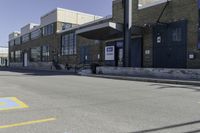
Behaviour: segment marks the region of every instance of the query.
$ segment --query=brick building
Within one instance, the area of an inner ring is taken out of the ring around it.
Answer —
[[[10,67],[26,67],[33,68],[48,69],[52,68],[52,61],[56,62],[61,61],[59,64],[65,65],[66,64],[65,60],[70,60],[71,65],[72,63],[73,65],[77,54],[76,37],[72,30],[71,34],[65,38],[64,43],[66,39],[68,44],[62,44],[62,38],[60,32],[76,27],[85,23],[93,21],[101,18],[102,17],[89,14],[73,11],[65,9],[58,8],[54,10],[41,17],[41,21],[40,24],[29,24],[21,28],[21,32],[14,32],[9,35],[9,49]]]
[[[200,48],[198,39],[199,39],[198,27],[199,27],[199,0],[169,0],[171,1],[163,0],[132,0],[132,24],[131,33],[132,41],[130,46],[125,51],[128,56],[124,59],[129,61],[128,66],[131,67],[170,68],[200,68]],[[104,62],[108,65],[122,66],[123,54],[123,37],[122,32],[120,37],[112,38],[104,38],[105,44],[107,46],[114,46],[114,55],[113,59],[109,59]],[[113,19],[112,21],[118,24],[123,24],[124,20],[123,7],[123,0],[114,0],[113,3]],[[93,37],[93,33],[94,31],[98,32],[98,27],[97,29],[86,32],[88,38],[98,39],[98,37]],[[105,36],[106,32],[103,32],[101,34]],[[99,27],[99,36],[101,31]]]
[[[131,40],[130,46],[125,45],[126,48],[124,52],[123,35],[123,22],[124,24],[123,4],[123,0],[113,0],[113,12],[111,17],[101,18],[97,19],[93,16],[94,19],[89,19],[86,24],[80,23],[70,23],[74,25],[64,25],[65,29],[62,30],[63,24],[56,20],[53,27],[54,34],[46,36],[42,35],[36,39],[28,41],[23,43],[23,40],[26,40],[26,34],[23,36],[23,30],[21,31],[20,36],[22,44],[18,45],[19,40],[17,40],[18,32],[14,40],[10,39],[10,46],[9,55],[13,65],[19,65],[18,61],[21,61],[20,66],[42,66],[46,67],[49,62],[49,67],[53,59],[63,66],[68,65],[73,66],[75,65],[96,63],[107,66],[123,66],[123,56],[125,51],[127,59],[126,59],[129,67],[170,68],[200,68],[200,47],[199,42],[200,38],[199,25],[199,0],[133,0],[132,3],[132,17]],[[44,26],[41,21],[41,25],[37,26],[28,25],[34,28],[30,31],[36,31],[34,29],[43,29],[42,33],[46,32]],[[39,49],[31,49],[36,46],[43,46],[39,51]],[[30,53],[39,53],[32,58]],[[44,21],[46,22],[50,21],[48,24],[53,23],[48,18]],[[28,57],[28,64],[24,61]],[[23,56],[23,58],[19,58],[19,54]],[[44,44],[48,44],[49,47],[44,46]],[[28,34],[31,39],[31,32]],[[44,61],[48,60],[48,63]]]

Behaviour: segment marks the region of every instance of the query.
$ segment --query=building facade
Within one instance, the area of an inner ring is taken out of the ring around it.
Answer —
[[[52,62],[56,62],[58,65],[58,61],[63,61],[61,56],[64,56],[68,51],[67,55],[76,56],[76,52],[75,37],[73,33],[66,37],[66,39],[71,41],[69,48],[67,52],[64,45],[61,49],[61,35],[58,33],[64,30],[72,28],[85,23],[99,19],[102,17],[89,14],[73,11],[65,9],[58,8],[41,17],[41,21],[40,24],[29,24],[21,28],[21,32],[14,32],[9,35],[9,49],[10,67],[25,67],[45,69],[50,69],[52,66]]]
[[[41,25],[29,24],[21,29],[21,33],[17,32],[10,35],[9,48],[9,55],[12,66],[19,66],[48,67],[52,65],[52,62],[56,62],[62,68],[80,66],[83,64],[90,64],[94,63],[106,66],[124,66],[124,60],[129,63],[125,67],[163,68],[200,68],[200,27],[199,29],[200,23],[199,13],[200,1],[198,0],[132,0],[132,12],[131,43],[128,45],[124,45],[123,37],[124,15],[124,5],[123,0],[113,0],[113,11],[112,16],[102,18],[97,16],[80,13],[82,15],[86,17],[77,17],[77,20],[72,19],[74,15],[67,13],[63,13],[65,9],[53,11],[41,17]],[[56,20],[53,16],[59,16],[60,13],[62,17],[56,17]]]
[[[200,68],[199,34],[199,0],[169,0],[171,1],[163,0],[132,0],[132,16],[131,39],[131,44],[123,46],[123,32],[120,37],[112,38],[105,38],[104,40],[109,51],[113,48],[113,55],[112,59],[108,59],[104,62],[114,62],[109,65],[119,66],[123,66],[120,60],[127,60],[128,64],[127,67],[137,67],[160,68]],[[112,21],[118,24],[124,24],[124,11],[123,0],[114,0],[113,3],[113,19]],[[94,30],[87,30],[88,38],[98,39],[98,37],[93,37]],[[102,28],[96,29],[96,31],[103,35],[105,34],[104,32],[100,33]],[[125,52],[126,57],[123,59],[124,53]],[[122,48],[125,47],[125,50]],[[110,53],[108,52],[108,56]]]

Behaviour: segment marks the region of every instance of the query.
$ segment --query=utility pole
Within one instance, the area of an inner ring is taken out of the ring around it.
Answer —
[[[123,66],[125,67],[129,67],[130,65],[130,60],[129,62],[130,57],[130,53],[131,37],[132,21],[132,0],[123,0],[124,14],[124,21],[123,36],[124,40],[123,49]]]

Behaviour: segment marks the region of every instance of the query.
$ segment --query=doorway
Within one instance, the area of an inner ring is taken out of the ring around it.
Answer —
[[[186,63],[187,57],[186,50],[187,52],[187,47],[186,43],[187,39],[187,22],[185,21],[177,21],[179,22],[168,23],[170,24],[156,25],[153,29],[153,64],[155,68],[186,68]]]

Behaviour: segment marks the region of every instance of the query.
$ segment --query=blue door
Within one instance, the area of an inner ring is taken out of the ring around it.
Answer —
[[[155,68],[186,68],[186,62],[187,56],[186,52],[187,48],[186,49],[187,28],[187,22],[185,21],[177,21],[179,22],[169,23],[170,24],[156,25],[153,29],[153,64]]]
[[[80,49],[80,64],[88,64],[90,61],[89,50],[89,46],[82,46]]]
[[[136,38],[132,39],[132,43],[130,47],[130,67],[142,67],[142,38],[140,37],[141,38]]]

